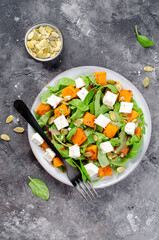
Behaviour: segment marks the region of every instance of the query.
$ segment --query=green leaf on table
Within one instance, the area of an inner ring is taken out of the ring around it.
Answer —
[[[135,30],[137,35],[137,39],[140,44],[144,47],[149,47],[155,44],[154,43],[154,42],[150,40],[145,36],[144,35],[140,35],[138,34],[137,25],[135,25]]]
[[[41,128],[43,128],[47,123],[49,119],[53,114],[53,110],[51,110],[47,112],[38,119],[37,121]]]
[[[29,185],[32,191],[35,195],[41,199],[48,200],[49,198],[49,190],[45,183],[41,180],[36,178],[32,179],[30,176],[28,177],[30,180]]]

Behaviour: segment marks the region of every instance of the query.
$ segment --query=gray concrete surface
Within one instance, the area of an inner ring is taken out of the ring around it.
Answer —
[[[127,0],[97,0],[57,0],[53,1],[45,0],[33,1],[15,0],[0,0],[0,73],[1,77],[0,88],[0,133],[8,133],[11,138],[10,143],[0,140],[1,180],[1,203],[0,240],[88,240],[92,239],[99,240],[159,240],[159,234],[159,141],[159,112],[158,97],[159,93],[158,62],[159,53],[158,49],[159,43],[159,0],[150,1],[140,0],[131,1]],[[35,159],[28,144],[27,133],[20,135],[13,133],[12,129],[19,125],[27,129],[27,123],[13,110],[13,101],[18,98],[22,98],[30,108],[38,93],[50,79],[67,69],[82,65],[91,65],[104,66],[118,72],[130,80],[141,91],[149,106],[152,116],[153,128],[151,141],[148,151],[138,168],[126,179],[118,184],[98,191],[101,197],[92,208],[88,206],[74,189],[60,183],[46,173]],[[63,32],[65,43],[63,55],[56,65],[39,63],[30,58],[24,47],[24,36],[26,31],[31,25],[41,21],[46,21],[56,24]],[[50,201],[43,201],[33,195],[28,185],[28,175],[41,179],[46,182],[50,190]],[[139,31],[154,40],[155,44],[153,47],[146,49],[140,46],[136,39],[134,27],[137,23]],[[146,76],[150,76],[150,85],[145,90],[141,83]],[[14,122],[8,125],[5,124],[5,119],[10,114],[14,114]],[[155,67],[155,71],[146,74],[142,68],[148,65]]]

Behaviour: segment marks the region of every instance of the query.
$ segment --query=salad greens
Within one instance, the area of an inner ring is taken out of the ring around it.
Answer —
[[[29,185],[33,193],[38,197],[42,199],[47,200],[49,199],[49,190],[45,183],[41,180],[36,178],[32,179],[29,175],[28,177],[30,180]]]
[[[143,135],[145,132],[145,126],[144,115],[142,109],[138,107],[136,102],[132,97],[130,101],[133,103],[133,111],[139,116],[132,120],[129,114],[122,114],[119,112],[120,106],[120,97],[121,91],[119,92],[116,87],[116,84],[100,84],[93,75],[79,76],[84,82],[88,93],[83,101],[76,95],[69,100],[65,100],[63,94],[63,89],[67,90],[71,85],[75,90],[80,91],[76,88],[76,84],[74,80],[69,78],[61,78],[55,87],[50,86],[46,92],[41,95],[41,102],[46,105],[47,103],[47,99],[53,94],[62,98],[62,103],[59,104],[56,109],[47,110],[43,115],[38,111],[34,112],[38,122],[47,135],[49,130],[52,138],[52,142],[62,156],[66,159],[67,163],[74,167],[78,167],[82,175],[84,181],[91,179],[85,167],[85,164],[92,163],[99,168],[99,170],[105,171],[109,166],[118,174],[118,167],[126,168],[127,163],[137,156],[143,141]],[[42,198],[48,199],[49,194],[45,186],[37,180],[31,178],[30,186],[35,195],[38,195]],[[79,136],[76,140],[77,141],[84,136],[85,140],[79,144],[80,148],[80,157],[76,158],[71,158],[69,154],[69,147],[75,145],[75,141],[73,139],[76,135],[78,131],[81,132]],[[70,125],[66,128],[59,130],[58,131],[54,121],[47,121],[51,118],[57,118],[56,114],[61,105],[61,108],[58,113],[58,117],[63,114],[66,118],[69,124]],[[101,114],[111,120],[110,121],[109,125],[113,128],[107,133],[104,128],[94,123],[94,120]],[[103,104],[103,98],[107,91],[117,95],[117,99],[113,107]],[[126,123],[134,121],[136,125],[136,129],[134,135],[128,135],[125,131]],[[109,141],[114,150],[104,154],[100,144]],[[65,170],[64,166],[57,166],[59,170],[63,171]],[[67,115],[62,107],[63,106],[68,109]],[[114,128],[118,130],[112,135]],[[92,115],[93,117],[93,125],[88,125],[92,123]],[[88,113],[88,119],[85,118]],[[42,186],[42,190],[38,189]],[[54,165],[54,158],[53,163]]]

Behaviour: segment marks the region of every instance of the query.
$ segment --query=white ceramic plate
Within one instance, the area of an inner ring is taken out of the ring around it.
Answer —
[[[117,176],[113,175],[108,177],[105,177],[97,183],[93,183],[95,188],[103,188],[114,184],[120,181],[128,176],[138,165],[142,159],[145,154],[149,144],[151,135],[151,118],[150,114],[149,109],[145,100],[137,88],[129,81],[125,78],[119,74],[113,71],[106,68],[93,66],[85,66],[73,68],[62,73],[58,75],[54,78],[44,87],[35,100],[31,109],[32,113],[34,109],[36,110],[40,103],[40,96],[43,92],[47,91],[47,86],[52,86],[56,85],[58,80],[63,77],[73,78],[74,80],[80,76],[87,74],[93,74],[96,72],[105,71],[107,74],[107,80],[111,80],[120,81],[122,84],[124,89],[129,89],[133,91],[133,97],[137,102],[138,106],[141,107],[144,113],[145,120],[147,124],[146,129],[146,133],[144,136],[143,144],[136,158],[128,162],[126,170],[122,173]],[[72,186],[66,174],[55,168],[54,168],[52,164],[47,162],[43,157],[44,151],[41,147],[39,147],[31,141],[31,137],[34,132],[31,126],[29,124],[28,129],[28,136],[30,145],[33,152],[36,158],[45,170],[52,176],[58,180],[66,184]]]

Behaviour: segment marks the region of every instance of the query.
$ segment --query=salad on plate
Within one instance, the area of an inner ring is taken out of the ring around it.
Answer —
[[[92,182],[99,181],[101,178],[115,174],[120,174],[126,170],[127,163],[136,157],[139,151],[143,141],[143,135],[145,132],[145,124],[143,111],[137,104],[133,97],[133,93],[131,89],[124,89],[121,83],[113,80],[107,80],[106,76],[106,72],[97,72],[92,75],[79,76],[76,80],[62,77],[55,86],[49,86],[47,91],[41,94],[41,104],[34,111],[35,116],[40,126],[60,153],[72,167],[78,167],[81,172],[84,181],[89,180]],[[38,133],[33,133],[32,138],[33,142],[43,148],[44,152],[43,156],[45,161],[49,161],[52,166],[64,172],[66,169],[62,162],[48,146]]]

